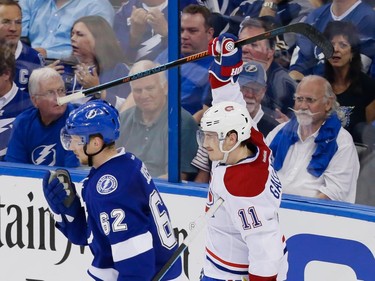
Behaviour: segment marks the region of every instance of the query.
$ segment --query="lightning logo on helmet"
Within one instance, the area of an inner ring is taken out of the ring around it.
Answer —
[[[90,110],[85,114],[85,117],[88,119],[92,119],[96,117],[97,115],[101,115],[102,114],[102,110],[101,110],[97,108]]]

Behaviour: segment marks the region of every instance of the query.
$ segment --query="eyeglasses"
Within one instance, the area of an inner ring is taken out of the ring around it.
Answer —
[[[3,25],[9,27],[13,24],[17,25],[15,26],[20,26],[22,25],[22,21],[21,19],[15,20],[6,19],[2,19],[0,22]]]
[[[304,101],[308,104],[312,104],[319,100],[320,98],[304,97],[298,96],[294,96],[294,98],[292,98],[296,101],[295,102],[299,103],[303,103]]]
[[[60,88],[56,90],[49,90],[45,93],[41,94],[37,94],[34,96],[37,96],[49,99],[53,98],[57,95],[56,94],[59,96],[64,96],[66,95],[66,91],[65,88]]]

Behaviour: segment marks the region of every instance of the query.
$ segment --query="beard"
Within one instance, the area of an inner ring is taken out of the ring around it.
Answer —
[[[256,107],[256,103],[247,103],[246,106],[247,109],[250,114],[252,114],[254,111]]]
[[[300,114],[296,115],[298,123],[302,126],[307,126],[311,125],[313,120],[312,116],[302,113],[304,114]]]

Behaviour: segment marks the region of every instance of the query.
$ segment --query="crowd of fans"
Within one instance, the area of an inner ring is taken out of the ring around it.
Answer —
[[[286,186],[284,193],[288,193],[375,205],[375,188],[367,184],[373,177],[368,167],[374,165],[375,117],[375,1],[366,0],[317,0],[303,1],[287,0],[219,1],[180,0],[180,56],[184,57],[207,50],[210,41],[219,34],[230,33],[241,39],[251,37],[278,27],[298,22],[311,24],[325,35],[335,48],[332,58],[326,58],[308,38],[295,34],[287,34],[242,46],[244,67],[239,80],[240,87],[248,106],[248,111],[274,151],[276,162]],[[76,91],[89,88],[166,63],[168,59],[168,0],[18,0],[0,0],[0,102],[2,129],[0,133],[0,156],[3,161],[19,162],[39,165],[77,167],[78,163],[65,153],[59,142],[59,133],[70,110],[87,99],[75,101],[62,107],[57,105],[57,98]],[[143,78],[108,89],[91,98],[102,98],[114,105],[121,112],[121,136],[117,144],[136,154],[148,167],[153,177],[166,177],[168,169],[167,72]],[[210,176],[210,164],[204,147],[198,147],[195,141],[195,134],[203,112],[211,106],[212,97],[208,72],[213,57],[206,58],[183,64],[180,69],[182,139],[181,152],[181,179],[207,183]],[[300,110],[309,110],[312,115],[324,112],[313,132],[294,130],[297,143],[283,142],[282,137],[291,138],[290,134],[282,135],[286,128],[293,130],[293,124],[301,124]],[[307,172],[317,154],[310,150],[315,145],[330,152],[324,161],[330,175],[327,180],[324,173],[312,174]],[[318,139],[324,132],[340,140],[336,148],[331,145],[305,144],[311,135]],[[304,192],[297,179],[306,174],[303,185],[322,186],[325,196],[311,190]],[[305,146],[307,159],[298,158],[298,148]],[[319,99],[330,102],[318,105]],[[342,151],[342,143],[349,146]],[[302,166],[305,171],[296,173]],[[335,188],[329,190],[333,181]],[[297,134],[301,142],[299,147]]]

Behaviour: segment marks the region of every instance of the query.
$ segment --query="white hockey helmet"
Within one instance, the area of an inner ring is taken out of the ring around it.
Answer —
[[[225,153],[229,153],[233,150],[243,141],[250,138],[251,130],[253,122],[247,109],[247,108],[238,103],[229,101],[225,101],[214,105],[207,110],[202,117],[200,125],[203,132],[216,132],[218,136],[220,146],[220,150]],[[237,143],[228,151],[224,151],[222,146],[225,139],[228,133],[233,130],[236,131],[238,136]]]

